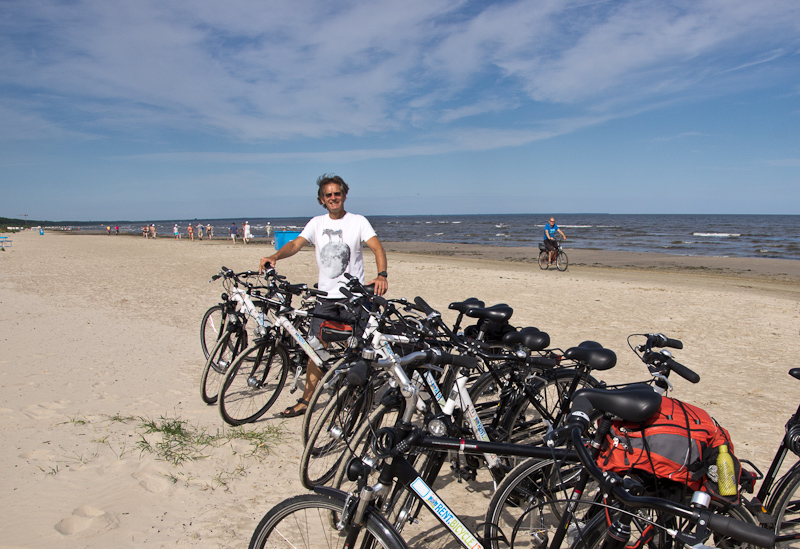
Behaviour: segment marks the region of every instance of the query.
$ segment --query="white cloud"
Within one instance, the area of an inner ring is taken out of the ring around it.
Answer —
[[[535,0],[487,4],[453,0],[409,0],[392,2],[250,1],[177,3],[160,0],[59,2],[23,0],[3,3],[7,15],[0,22],[2,97],[28,97],[21,116],[41,121],[38,131],[51,134],[58,125],[64,132],[145,135],[167,131],[196,132],[248,141],[370,135],[405,135],[414,141],[417,128],[446,137],[450,124],[478,114],[507,112],[526,101],[570,105],[579,121],[590,111],[613,117],[621,104],[628,109],[664,100],[699,83],[726,93],[725,79],[779,59],[781,51],[797,51],[800,9],[792,2],[738,0],[587,2]],[[416,150],[417,146],[405,144],[398,149]]]

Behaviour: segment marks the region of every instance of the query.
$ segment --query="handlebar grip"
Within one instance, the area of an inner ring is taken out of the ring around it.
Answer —
[[[709,528],[716,533],[734,538],[740,541],[766,548],[773,547],[775,543],[775,533],[770,530],[726,516],[713,513],[709,511],[701,513],[701,518],[706,520]]]
[[[679,363],[672,358],[668,358],[666,362],[668,366],[671,370],[692,383],[697,383],[700,381],[700,377],[697,373],[685,366]]]
[[[340,287],[339,291],[348,299],[351,300],[355,297],[348,289],[344,287]]]
[[[465,355],[454,355],[450,354],[445,356],[447,356],[449,361],[444,362],[446,363],[465,368],[470,369],[476,368],[478,364],[477,358]]]
[[[666,340],[663,346],[666,347],[677,349],[683,349],[683,343],[679,340],[670,338],[666,338]]]
[[[329,294],[327,293],[329,292],[320,290],[313,288],[308,288],[305,290],[309,295],[325,297]]]
[[[651,334],[648,336],[652,342],[652,345],[658,347],[667,347],[677,349],[683,349],[683,344],[680,340],[669,338],[666,335],[659,333],[655,334]]]
[[[371,301],[377,305],[382,308],[384,308],[388,305],[388,301],[384,298],[380,296],[374,295],[375,296],[371,296]]]
[[[429,315],[435,312],[425,301],[422,297],[417,296],[414,300],[415,304],[421,309],[424,314]]]

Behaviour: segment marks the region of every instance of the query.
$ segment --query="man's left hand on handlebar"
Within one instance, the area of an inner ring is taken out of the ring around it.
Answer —
[[[378,276],[366,285],[374,284],[374,292],[376,295],[383,296],[387,292],[388,288],[388,281],[386,277]]]

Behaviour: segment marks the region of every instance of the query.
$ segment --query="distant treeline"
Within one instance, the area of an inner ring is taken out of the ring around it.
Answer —
[[[103,225],[109,225],[113,226],[124,222],[118,221],[56,221],[44,220],[24,219],[0,217],[0,227],[5,228],[10,227],[25,227],[48,226],[72,226]],[[131,223],[127,221],[123,223]]]

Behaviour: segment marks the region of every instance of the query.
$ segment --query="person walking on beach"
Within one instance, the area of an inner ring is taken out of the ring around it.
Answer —
[[[189,222],[187,229],[187,233],[192,241],[194,241],[194,235],[193,230],[194,232],[193,226]]]
[[[177,224],[175,224],[173,228],[174,236],[176,240],[180,238],[180,236],[179,229]]]
[[[311,219],[297,238],[287,243],[271,256],[262,258],[259,266],[260,272],[269,266],[275,266],[278,260],[293,256],[309,243],[314,245],[319,273],[318,288],[328,293],[326,298],[318,298],[314,313],[342,318],[344,311],[336,304],[345,300],[339,288],[347,283],[346,273],[356,277],[363,283],[364,279],[363,243],[374,253],[378,275],[368,283],[374,285],[376,295],[384,295],[388,289],[386,253],[369,221],[363,216],[346,212],[344,206],[349,188],[342,178],[335,175],[324,174],[317,179],[318,192],[317,200],[328,212]],[[304,414],[311,396],[322,374],[315,362],[308,360],[305,388],[303,395],[296,404],[280,413],[281,417],[290,418]],[[309,342],[316,350],[324,347],[317,337],[323,319],[314,317],[309,332]]]
[[[209,240],[213,237],[213,228],[211,224],[209,222],[206,227],[206,233]]]
[[[146,224],[142,227],[142,231],[143,237],[147,239],[149,230]]]
[[[237,229],[236,223],[232,223],[230,229],[230,235],[232,240],[234,244],[236,243]]]
[[[555,237],[556,233],[560,234],[563,240],[568,240],[565,235],[555,222],[555,220],[552,216],[545,225],[544,232],[544,243],[547,250],[549,252],[548,265],[552,264],[555,260],[558,248],[558,243]]]
[[[119,227],[117,224],[115,227],[115,234],[118,235],[119,233]]]
[[[267,222],[267,224],[265,228],[267,238],[269,239],[271,235],[272,229],[270,222]]]
[[[203,239],[203,224],[199,221],[196,228],[197,235],[199,240],[202,241]]]
[[[156,228],[154,224],[151,224],[150,229],[150,236],[154,239],[156,239]]]
[[[250,228],[249,221],[246,221],[243,227],[243,240],[244,244],[247,244],[248,242],[252,237],[250,230]]]

